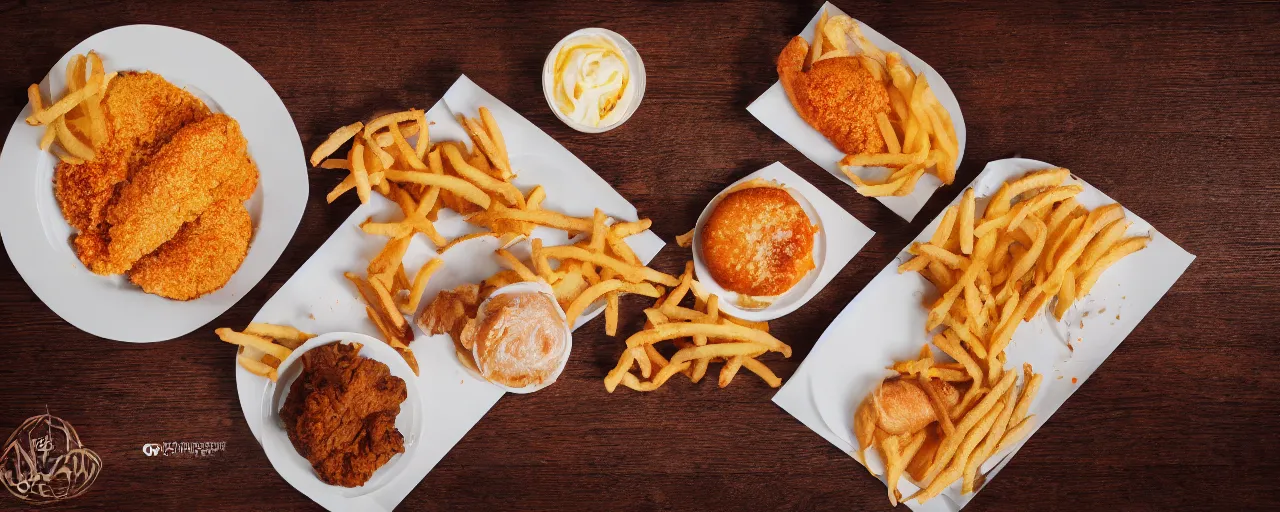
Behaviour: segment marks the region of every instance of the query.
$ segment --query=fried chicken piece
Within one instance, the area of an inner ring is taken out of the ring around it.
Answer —
[[[106,247],[104,220],[107,210],[114,201],[118,187],[183,126],[209,116],[210,112],[203,102],[188,92],[173,85],[158,74],[125,72],[111,81],[103,98],[103,109],[108,122],[108,140],[98,148],[98,158],[82,164],[60,163],[55,170],[54,191],[64,216],[70,225],[80,232],[75,241],[77,252],[86,265],[105,254],[100,251]]]
[[[220,183],[213,193],[218,200],[235,200],[242,203],[250,198],[257,187],[259,179],[259,171],[253,160],[246,155],[236,163],[230,170],[230,176],[227,180]]]
[[[220,184],[234,181],[243,171],[247,144],[235,120],[225,115],[216,114],[181,128],[154,157],[139,169],[121,189],[116,201],[109,210],[106,219],[110,225],[105,257],[92,262],[90,269],[99,274],[117,274],[129,270],[138,259],[152,252],[177,234],[182,225],[193,220],[227,191],[216,191]]]
[[[426,334],[433,335],[447,333],[451,334],[455,340],[460,338],[460,334],[467,321],[475,317],[479,303],[479,286],[474,284],[464,284],[451,291],[440,291],[434,299],[423,309],[415,320],[417,324]]]
[[[195,220],[184,225],[174,238],[166,242],[156,251],[140,259],[129,272],[129,278],[146,292],[177,300],[191,300],[222,288],[239,268],[246,256],[252,232],[252,224],[249,213],[238,199],[227,199],[214,204],[207,209]]]
[[[804,121],[828,138],[840,151],[849,154],[885,152],[887,146],[879,130],[875,115],[890,112],[888,94],[883,84],[875,79],[856,57],[834,57],[815,62],[808,72],[802,70],[809,47],[808,42],[798,36],[790,41],[779,56],[777,66],[780,81],[792,104]]]
[[[772,296],[784,294],[803,279],[815,266],[812,255],[816,229],[801,206],[787,190],[778,187],[758,186],[736,191],[724,196],[713,210],[702,230],[702,257],[711,276],[725,289],[750,296]]]
[[[395,420],[407,395],[406,383],[392,374],[384,363],[357,355],[361,345],[334,343],[314,349],[302,355],[303,372],[293,383],[280,413],[290,440],[299,453],[311,463],[319,478],[326,483],[347,487],[357,487],[365,484],[376,470],[398,453],[404,453],[403,435],[395,428]]]

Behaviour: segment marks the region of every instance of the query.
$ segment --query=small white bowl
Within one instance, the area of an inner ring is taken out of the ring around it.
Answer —
[[[637,109],[643,99],[646,83],[646,71],[640,55],[627,39],[615,32],[602,28],[584,28],[573,32],[563,38],[553,47],[544,64],[542,78],[544,96],[553,113],[564,123],[575,130],[586,133],[600,133],[608,131],[625,123]],[[556,58],[564,44],[571,39],[586,35],[604,36],[616,44],[626,60],[630,72],[631,86],[633,90],[633,99],[617,120],[613,123],[596,127],[580,124],[569,118],[558,109],[554,101],[555,76],[554,69]]]
[[[517,388],[511,387],[496,382],[488,381],[493,385],[497,386],[508,392],[519,394],[525,394],[534,392],[553,384],[558,378],[567,364],[572,350],[572,333],[567,321],[567,316],[556,300],[553,289],[546,282],[539,281],[535,282],[524,282],[514,283],[497,289],[481,303],[477,311],[477,322],[482,321],[486,304],[495,297],[503,294],[529,292],[537,292],[547,295],[559,316],[565,332],[565,349],[558,366],[551,376],[542,382]],[[483,370],[481,361],[478,352],[478,342],[472,346],[472,354],[477,366]]]
[[[782,186],[800,205],[812,223],[819,227],[813,241],[812,256],[815,266],[803,278],[784,293],[774,298],[770,304],[762,308],[746,309],[738,305],[739,293],[727,290],[717,283],[706,265],[702,255],[703,228],[706,222],[715,208],[725,196],[740,189],[742,185],[757,178],[749,176],[734,183],[721,192],[705,207],[696,224],[692,249],[696,275],[711,293],[720,297],[719,309],[728,314],[745,320],[756,321],[766,321],[778,318],[796,310],[807,301],[807,293],[815,284],[826,259],[826,229],[816,209],[799,191],[775,180],[763,180]]]
[[[278,381],[267,385],[263,395],[262,406],[261,444],[273,467],[293,486],[308,496],[314,496],[326,492],[324,488],[337,489],[345,499],[370,494],[396,479],[410,464],[406,463],[424,429],[423,415],[417,377],[399,353],[382,341],[364,334],[345,332],[332,332],[312,338],[292,352],[278,367]],[[359,355],[387,364],[391,375],[405,380],[407,396],[396,419],[396,428],[403,435],[405,452],[394,456],[376,471],[363,486],[351,488],[330,485],[321,481],[308,461],[298,453],[289,439],[279,412],[284,403],[293,383],[301,373],[304,365],[298,361],[304,353],[324,345],[342,342],[363,344]]]

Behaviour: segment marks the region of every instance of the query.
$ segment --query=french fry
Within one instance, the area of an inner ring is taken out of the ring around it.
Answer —
[[[947,469],[932,479],[927,487],[917,492],[913,497],[921,503],[936,496],[958,479],[962,477],[963,471],[969,456],[983,438],[987,435],[1001,411],[1007,406],[997,402],[989,409],[984,411],[971,429],[966,431],[963,442],[956,441],[959,445],[958,450]],[[951,436],[944,440],[943,449],[951,441],[960,436]],[[977,415],[972,412],[965,419]],[[940,459],[936,457],[933,464],[937,464]],[[996,396],[995,392],[988,396]]]
[[[468,181],[483,190],[497,194],[501,197],[510,205],[521,205],[524,201],[524,195],[513,185],[493,177],[476,168],[465,161],[454,145],[448,145],[443,148],[443,155],[449,161],[455,172]]]
[[[356,191],[361,203],[365,204],[369,202],[371,191],[371,187],[366,166],[365,153],[365,147],[361,141],[357,139],[353,144],[348,160],[352,163],[352,175],[354,178]]]
[[[1021,395],[1013,409],[1012,414],[1014,419],[1019,421],[1025,417],[1036,394],[1042,379],[1042,375],[1033,373],[1031,365],[1024,363],[1023,368],[1024,372],[1023,387]]]
[[[324,142],[319,145],[313,152],[310,158],[310,162],[312,166],[316,166],[327,157],[331,155],[340,147],[359,133],[364,127],[363,122],[356,122],[339,128],[329,135]]]
[[[98,93],[101,88],[115,75],[114,71],[111,75],[91,77],[84,87],[69,93],[55,103],[28,116],[25,121],[30,125],[46,125],[63,116],[91,96]]]
[[[782,382],[780,378],[775,375],[770,369],[761,362],[753,358],[747,358],[743,360],[743,367],[754,373],[767,383],[768,387],[775,388],[780,387]],[[790,357],[785,352],[783,357]]]
[[[363,125],[362,133],[365,138],[370,138],[378,131],[395,123],[415,122],[420,118],[424,116],[424,111],[416,109],[386,114],[378,117],[370,121],[367,125]]]
[[[616,337],[619,311],[619,294],[616,292],[610,292],[605,295],[606,300],[605,319],[605,327],[606,335]]]
[[[276,344],[266,337],[238,332],[228,328],[217,328],[214,333],[222,340],[229,343],[254,349],[270,355],[280,360],[287,359],[292,350],[284,346]]]
[[[929,398],[930,402],[933,407],[935,415],[945,435],[950,436],[954,434],[955,427],[950,418],[950,413],[948,409],[940,396],[933,386],[929,377],[922,372],[918,378],[919,386]]]
[[[960,250],[964,255],[972,254],[974,238],[974,219],[976,206],[975,201],[976,201],[973,189],[970,187],[965,190],[961,199],[959,215],[957,221],[959,230]]]
[[[385,175],[386,179],[394,182],[413,183],[435,187],[447,190],[456,194],[460,197],[485,209],[489,208],[492,199],[480,188],[468,181],[458,177],[439,174],[394,170],[386,170]]]
[[[265,323],[251,323],[244,329],[243,333],[274,339],[275,341],[284,345],[291,349],[295,349],[303,343],[316,336],[313,334],[307,333],[290,326]]]
[[[499,248],[495,252],[501,262],[508,268],[515,271],[520,278],[525,281],[538,281],[539,277],[510,252],[505,249]]]
[[[397,335],[378,312],[371,305],[365,305],[367,317],[375,326],[380,333],[384,341],[390,346],[394,348],[402,348],[404,345],[399,340]]]
[[[645,281],[649,281],[667,286],[678,286],[681,282],[673,276],[645,267],[630,264],[603,254],[594,253],[582,248],[573,246],[557,246],[544,248],[542,252],[547,257],[563,260],[571,259],[594,264],[609,268],[613,270],[626,281],[634,283]]]
[[[1126,256],[1144,248],[1151,239],[1147,237],[1130,237],[1119,242],[1106,252],[1083,276],[1079,278],[1077,286],[1078,295],[1082,296],[1087,295],[1102,273],[1113,264]]]
[[[510,180],[511,170],[509,157],[504,137],[495,119],[487,107],[481,106],[478,110],[481,120],[498,153],[499,161],[495,163],[504,173]]]
[[[687,232],[683,234],[676,237],[676,241],[678,246],[683,248],[687,248],[691,246],[694,237],[695,229],[692,229]]]
[[[623,379],[623,375],[629,375],[628,372],[634,364],[635,359],[631,349],[625,349],[617,364],[606,376],[604,380],[605,387],[607,392],[612,393]]]
[[[943,248],[931,243],[922,244],[916,243],[909,248],[908,252],[912,254],[936,261],[954,270],[964,270],[969,264],[969,259],[963,256],[955,254]]]
[[[443,265],[443,260],[439,258],[433,258],[421,267],[415,275],[410,290],[405,309],[406,314],[413,314],[418,308],[422,296],[431,276]]]
[[[501,180],[509,180],[511,176],[510,169],[502,158],[502,156],[495,143],[478,120],[470,118],[464,118],[463,124],[481,152],[499,171]]]
[[[684,337],[691,337],[699,334],[712,338],[721,338],[756,343],[772,351],[780,352],[786,357],[790,357],[791,351],[790,347],[767,333],[734,324],[669,323],[655,326],[651,329],[638,332],[627,339],[627,346],[631,347]]]
[[[934,480],[934,478],[952,458],[961,446],[962,436],[967,440],[969,435],[974,428],[991,411],[1014,381],[1015,374],[1009,371],[963,418],[956,428],[957,435],[945,437],[924,479],[932,482],[928,488],[932,489],[942,479]],[[951,481],[959,477],[964,465],[963,461],[956,470],[955,475]]]
[[[887,153],[875,154],[867,153],[851,155],[846,155],[840,162],[841,168],[852,167],[900,167],[915,163],[921,163],[925,161],[928,155],[927,151],[917,151],[912,153],[901,153],[895,154]]]
[[[1012,427],[1007,430],[992,453],[997,454],[1001,453],[1024,438],[1034,424],[1035,415],[1029,415]]]
[[[591,235],[588,247],[592,251],[598,253],[604,250],[606,242],[606,235],[607,227],[605,223],[607,218],[599,208],[595,208],[593,215]]]
[[[407,163],[413,169],[423,171],[428,170],[427,165],[417,156],[416,151],[413,147],[409,145],[404,135],[401,131],[398,124],[392,124],[387,127],[392,138],[393,142],[401,156],[401,159]]]
[[[723,388],[727,387],[745,362],[746,356],[731,356],[722,368],[718,380],[718,387]],[[645,345],[647,347],[652,345]]]
[[[1070,175],[1070,171],[1063,168],[1053,168],[1030,173],[1018,179],[1006,183],[991,197],[983,219],[991,219],[1002,216],[1009,211],[1011,201],[1016,197],[1030,190],[1058,186]]]
[[[480,213],[469,218],[468,222],[486,225],[504,219],[531,223],[563,230],[571,233],[582,232],[590,232],[592,228],[592,220],[574,217],[548,210],[524,210],[506,207],[496,202],[493,207],[488,211]]]
[[[889,436],[884,439],[883,451],[889,455],[886,459],[886,482],[892,506],[896,506],[901,496],[897,488],[899,480],[909,461],[913,459],[925,442],[927,434],[923,429],[911,435],[906,445],[899,450],[899,438],[895,436]]]
[[[258,360],[242,355],[238,355],[237,360],[239,364],[251,373],[269,378],[272,382],[276,382],[278,379],[277,369]]]
[[[32,113],[40,113],[45,108],[39,88],[39,84],[33,84],[28,87],[27,91],[29,103],[32,105]]]
[[[879,130],[887,145],[888,153],[893,154],[898,154],[902,152],[900,142],[897,135],[892,126],[886,114],[882,112],[877,114],[877,122]]]
[[[615,279],[610,279],[591,286],[577,296],[566,309],[566,317],[570,326],[574,326],[577,318],[588,306],[608,293],[618,291],[639,294],[652,297],[656,297],[660,295],[656,289],[646,283],[634,284]]]
[[[94,159],[94,153],[93,149],[82,141],[71,132],[67,125],[64,117],[58,117],[52,122],[56,130],[58,143],[63,147],[62,148],[75,157],[86,161]]]

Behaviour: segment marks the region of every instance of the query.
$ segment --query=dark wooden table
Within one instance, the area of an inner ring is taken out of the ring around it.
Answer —
[[[1280,319],[1280,154],[1277,150],[1280,103],[1280,8],[1276,4],[1072,5],[1054,2],[916,4],[844,1],[840,6],[932,64],[948,80],[964,110],[970,138],[957,183],[968,183],[989,160],[1018,154],[1067,166],[1157,227],[1199,258],[1141,325],[975,501],[974,509],[1259,509],[1274,506],[1280,467]],[[730,181],[778,160],[811,181],[879,234],[809,305],[774,324],[778,335],[798,349],[790,360],[769,363],[787,379],[838,312],[961,188],[943,189],[911,224],[834,179],[749,116],[744,107],[775,81],[774,56],[817,10],[818,2],[424,2],[420,3],[218,2],[156,5],[128,2],[0,3],[0,119],[13,119],[26,103],[23,91],[77,42],[101,30],[134,22],[170,25],[208,35],[240,54],[270,82],[288,106],[308,152],[334,127],[382,108],[429,107],[462,72],[555,137],[627,197],[666,240],[689,229],[705,202]],[[620,351],[598,320],[579,332],[577,349],[560,383],[538,394],[504,397],[409,495],[402,509],[845,510],[888,508],[884,487],[857,464],[769,401],[774,391],[748,375],[724,390],[677,379],[656,393],[604,392],[601,379]],[[314,171],[310,201],[298,231],[277,265],[240,303],[209,325],[172,342],[136,345],[98,339],[73,328],[40,303],[5,258],[0,265],[0,436],[45,408],[73,423],[106,466],[88,494],[53,508],[294,510],[319,508],[277,476],[241,418],[228,349],[212,335],[214,326],[243,326],[357,204],[351,193],[331,207],[322,200],[340,175]],[[539,76],[546,53],[562,35],[585,26],[603,26],[624,34],[643,55],[650,80],[643,104],[626,126],[603,135],[579,134],[560,123],[543,102]],[[225,453],[202,459],[146,458],[140,446],[158,441],[226,441]],[[672,245],[657,258],[655,267],[677,272],[688,254]],[[623,310],[627,330],[641,322],[638,303]],[[5,494],[0,510],[21,505]]]

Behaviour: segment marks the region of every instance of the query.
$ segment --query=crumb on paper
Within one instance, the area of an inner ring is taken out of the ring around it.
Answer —
[[[1098,312],[1099,314],[1104,313],[1105,313],[1107,309],[1104,305]]]
[[[1127,298],[1127,296],[1122,296],[1122,300],[1128,299]]]
[[[1078,383],[1078,379],[1076,377],[1072,377],[1071,380],[1072,384],[1076,384]]]
[[[1063,376],[1062,375],[1058,375],[1057,378],[1057,380],[1062,380],[1063,378]]]
[[[1115,318],[1116,320],[1120,320],[1120,316],[1118,313]]]
[[[314,321],[315,319],[314,313],[309,313],[308,317],[309,319]]]

